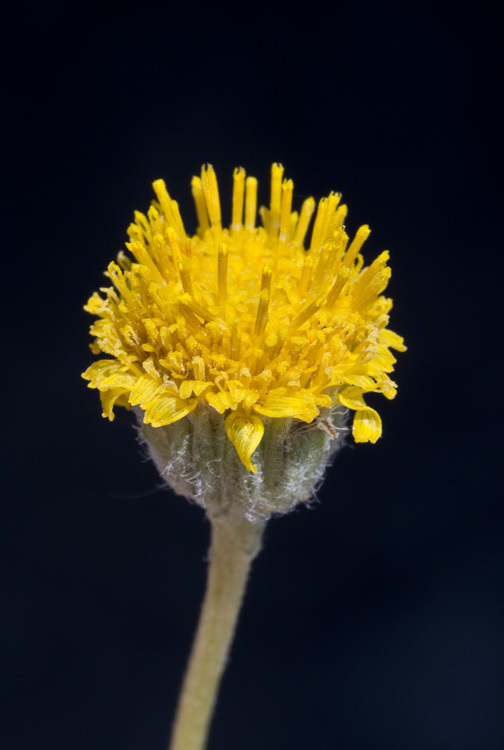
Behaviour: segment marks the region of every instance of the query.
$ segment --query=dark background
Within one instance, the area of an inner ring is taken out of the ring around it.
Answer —
[[[385,431],[378,444],[346,447],[329,473],[316,504],[270,522],[263,551],[256,562],[212,729],[209,750],[405,750],[498,750],[504,746],[503,509],[497,482],[501,425],[500,328],[502,178],[498,24],[484,5],[451,12],[441,5],[354,1],[323,10],[315,5],[282,11],[244,4],[229,12],[139,4],[133,12],[114,4],[98,11],[70,5],[63,11],[21,6],[13,25],[4,29],[7,176],[4,185],[2,298],[8,310],[1,325],[4,362],[2,453],[6,488],[1,511],[3,686],[0,744],[4,750],[164,749],[204,587],[208,529],[201,510],[161,489],[154,468],[140,459],[128,412],[120,410],[113,425],[101,419],[97,395],[78,376],[90,364],[85,299],[104,281],[101,273],[123,244],[134,209],[145,210],[152,197],[150,183],[161,175],[180,204],[187,228],[196,228],[189,180],[207,160],[216,167],[228,222],[232,167],[242,165],[260,180],[260,201],[267,203],[270,164],[280,160],[295,183],[295,200],[339,190],[349,204],[348,230],[368,222],[374,231],[364,253],[369,260],[385,247],[391,249],[392,328],[405,336],[409,351],[397,357],[398,398],[378,403]]]

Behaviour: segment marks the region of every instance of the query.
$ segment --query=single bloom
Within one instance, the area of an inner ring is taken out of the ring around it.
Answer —
[[[366,267],[360,250],[371,230],[361,225],[351,242],[345,230],[346,207],[335,192],[320,200],[317,207],[313,198],[306,199],[298,212],[292,210],[293,181],[283,178],[283,166],[272,165],[270,207],[260,207],[261,225],[257,226],[257,180],[238,167],[233,174],[232,220],[229,229],[223,228],[216,175],[210,164],[191,182],[199,226],[194,237],[186,233],[177,204],[168,193],[163,179],[153,183],[156,197],[146,215],[137,212],[129,230],[128,256],[123,252],[107,267],[112,286],[94,293],[84,308],[98,318],[91,327],[93,353],[108,356],[93,363],[82,376],[100,393],[104,417],[114,419],[113,406],[139,407],[145,424],[155,428],[171,425],[201,408],[223,416],[225,432],[247,470],[256,472],[252,457],[262,440],[266,424],[287,418],[324,428],[323,415],[342,408],[353,413],[352,433],[356,442],[377,441],[382,431],[380,415],[365,402],[365,393],[379,392],[391,400],[396,394],[396,384],[389,378],[396,361],[390,349],[405,351],[403,339],[387,327],[392,301],[383,295],[390,276],[387,250]],[[315,213],[309,241],[305,239]]]

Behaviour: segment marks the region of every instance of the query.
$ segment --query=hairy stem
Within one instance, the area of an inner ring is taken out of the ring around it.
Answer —
[[[223,516],[211,518],[212,536],[209,558],[207,586],[199,623],[180,697],[169,750],[204,750],[217,693],[236,625],[252,560],[259,551],[264,525],[243,520],[237,520]]]

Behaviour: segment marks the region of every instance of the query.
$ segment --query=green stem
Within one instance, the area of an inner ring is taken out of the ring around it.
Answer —
[[[233,636],[251,563],[260,548],[263,524],[253,524],[248,521],[231,519],[225,516],[211,518],[212,538],[209,557],[207,587],[196,635],[179,702],[169,750],[204,750],[218,689]]]

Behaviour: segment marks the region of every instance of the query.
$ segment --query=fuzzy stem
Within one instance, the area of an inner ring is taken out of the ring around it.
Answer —
[[[180,697],[169,750],[204,750],[218,689],[233,636],[251,563],[259,550],[264,525],[243,520],[237,520],[223,516],[211,518],[212,537],[209,557],[207,587],[198,627]]]

